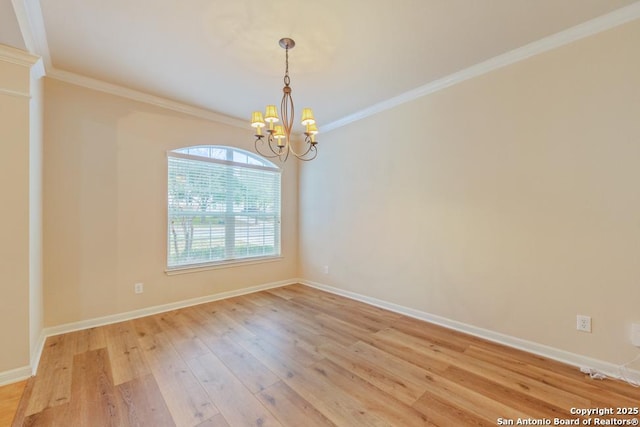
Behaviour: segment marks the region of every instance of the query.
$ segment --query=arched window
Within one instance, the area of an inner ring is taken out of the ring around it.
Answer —
[[[224,146],[202,145],[178,149],[168,152],[168,225],[167,266],[169,270],[225,263],[256,258],[280,256],[280,217],[281,171],[277,166],[261,157],[240,149]]]

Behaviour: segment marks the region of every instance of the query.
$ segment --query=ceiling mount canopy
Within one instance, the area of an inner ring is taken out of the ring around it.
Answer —
[[[255,148],[258,153],[267,158],[278,158],[284,163],[292,153],[298,159],[306,161],[314,159],[317,155],[317,146],[316,135],[318,131],[311,108],[303,108],[302,112],[301,123],[305,127],[304,150],[298,154],[291,145],[291,133],[294,117],[294,104],[292,100],[288,65],[289,61],[289,50],[295,46],[295,41],[290,38],[283,38],[278,41],[280,46],[285,49],[285,69],[283,93],[280,109],[280,118],[275,105],[267,105],[264,116],[259,110],[252,113],[251,125],[255,130]],[[262,128],[268,125],[266,135],[262,133]],[[282,117],[282,125],[276,125]],[[265,145],[270,152],[265,152]]]
[[[287,49],[292,49],[294,46],[295,48],[295,42],[293,39],[289,38],[283,38],[279,40],[279,44],[282,48]]]

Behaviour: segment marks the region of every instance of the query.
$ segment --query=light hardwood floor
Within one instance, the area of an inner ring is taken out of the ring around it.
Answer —
[[[499,419],[538,418],[577,418],[569,412],[571,408],[639,407],[640,390],[621,382],[592,380],[572,367],[300,285],[293,285],[102,327],[48,338],[37,375],[29,380],[13,426],[202,426],[422,426],[496,425]]]
[[[16,383],[11,384],[0,387],[0,427],[6,427],[11,426],[17,408],[27,382],[25,381],[21,381]]]

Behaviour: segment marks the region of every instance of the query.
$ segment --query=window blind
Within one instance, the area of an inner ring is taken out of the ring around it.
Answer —
[[[246,259],[280,255],[280,202],[281,174],[278,168],[250,153],[228,147],[215,147],[215,158],[189,154],[195,147],[168,153],[168,230],[167,265],[169,269]]]

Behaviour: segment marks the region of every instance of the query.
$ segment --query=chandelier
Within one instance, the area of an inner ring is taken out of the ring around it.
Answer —
[[[308,161],[317,157],[316,138],[318,131],[311,108],[303,108],[302,113],[301,123],[305,128],[304,148],[300,153],[296,152],[291,143],[291,131],[293,126],[294,112],[294,105],[291,93],[289,70],[289,50],[295,46],[294,40],[287,38],[283,38],[278,41],[280,46],[285,49],[286,65],[285,69],[283,95],[280,108],[280,115],[282,119],[282,125],[277,124],[280,119],[275,105],[267,105],[264,116],[258,110],[252,113],[251,125],[255,130],[255,149],[261,155],[268,158],[277,158],[281,161],[286,161],[291,153],[300,160]],[[261,129],[269,124],[264,135]],[[265,153],[266,147],[271,151]]]

